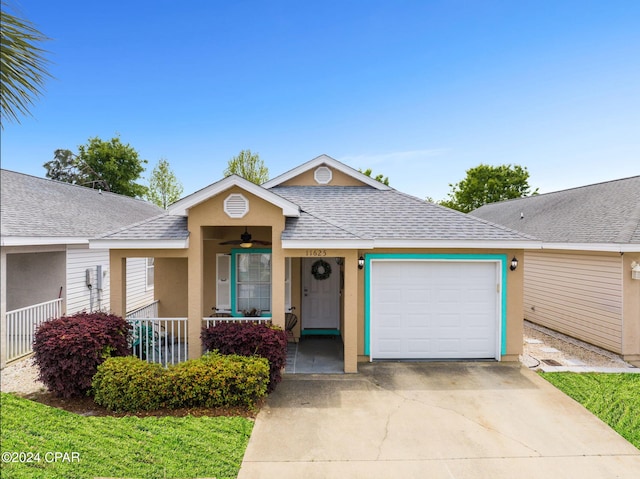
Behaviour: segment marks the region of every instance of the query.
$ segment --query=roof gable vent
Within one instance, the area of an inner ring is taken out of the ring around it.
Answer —
[[[332,179],[332,170],[325,166],[321,166],[316,169],[314,173],[314,177],[315,181],[319,184],[325,185],[330,183]]]
[[[249,203],[247,199],[241,194],[230,194],[224,201],[224,212],[231,218],[242,218],[248,213],[249,209]]]

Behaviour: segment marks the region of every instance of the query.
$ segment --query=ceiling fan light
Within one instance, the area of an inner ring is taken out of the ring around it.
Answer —
[[[253,245],[253,243],[249,242],[244,242],[239,245],[243,248],[251,248]]]

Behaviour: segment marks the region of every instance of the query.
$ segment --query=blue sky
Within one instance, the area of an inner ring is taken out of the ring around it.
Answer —
[[[44,165],[58,148],[76,149],[94,135],[107,140],[118,134],[148,161],[145,179],[160,158],[166,158],[189,194],[220,179],[229,159],[245,148],[259,153],[273,177],[323,153],[356,168],[370,168],[389,177],[392,187],[422,198],[445,199],[451,184],[464,178],[466,170],[479,164],[519,164],[529,169],[531,185],[545,192],[640,174],[640,2],[633,0],[386,1],[328,0],[269,1],[131,0],[93,1],[9,0],[51,40],[45,45],[52,63],[45,94],[32,109],[33,117],[23,117],[20,124],[7,123],[2,134],[2,168],[44,177]]]

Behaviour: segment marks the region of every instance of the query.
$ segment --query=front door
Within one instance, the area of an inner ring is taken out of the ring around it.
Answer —
[[[303,297],[302,303],[301,326],[303,330],[338,330],[340,323],[340,267],[333,258],[319,259],[312,258],[310,259],[304,258],[302,262]]]

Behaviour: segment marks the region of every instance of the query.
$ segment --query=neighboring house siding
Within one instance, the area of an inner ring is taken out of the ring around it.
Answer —
[[[67,314],[72,314],[81,311],[97,310],[110,311],[110,287],[109,254],[108,250],[96,250],[83,247],[75,247],[69,246],[67,253],[67,263],[68,271],[66,296],[67,300]],[[127,258],[127,311],[151,304],[154,300],[154,293],[153,288],[146,290],[146,258]],[[102,290],[98,292],[97,283],[97,265],[102,265],[103,276]],[[86,284],[86,269],[92,270],[94,285],[90,290]]]
[[[62,295],[64,295],[65,279],[65,251],[56,252],[42,252],[10,253],[6,254],[6,276],[12,280],[6,282],[6,310],[11,311],[59,298],[61,286],[63,288]]]
[[[72,314],[81,311],[98,310],[96,309],[109,310],[109,254],[108,250],[91,250],[87,247],[68,246],[67,255],[67,286],[65,294],[67,301],[67,314]],[[101,265],[103,269],[103,278],[102,291],[98,291],[96,284],[90,290],[86,283],[86,270],[90,268],[96,283],[96,275],[97,265]]]
[[[525,256],[524,291],[524,313],[525,319],[620,354],[622,342],[622,316],[623,312],[621,260],[619,255],[579,254],[559,252],[526,252]]]
[[[146,258],[127,258],[127,297],[126,301],[127,311],[131,311],[138,308],[148,305],[154,301],[154,291],[153,287],[147,288],[146,276],[147,272],[146,265]]]

